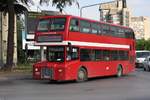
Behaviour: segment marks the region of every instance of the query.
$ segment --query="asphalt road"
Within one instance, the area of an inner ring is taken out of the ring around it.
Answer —
[[[133,73],[126,76],[120,77],[122,78],[111,77],[99,78],[95,79],[91,79],[87,82],[81,83],[72,82],[56,83],[50,83],[47,81],[42,81],[32,80],[31,75],[19,76],[12,76],[0,78],[0,100],[150,100],[150,72],[145,72],[141,70],[138,70]]]

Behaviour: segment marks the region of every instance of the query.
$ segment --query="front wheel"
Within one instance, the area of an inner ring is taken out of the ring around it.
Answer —
[[[121,77],[123,74],[123,70],[121,66],[118,66],[117,71],[117,77]]]
[[[78,72],[77,78],[77,82],[83,82],[87,80],[88,79],[87,76],[87,72],[84,68],[80,68]]]

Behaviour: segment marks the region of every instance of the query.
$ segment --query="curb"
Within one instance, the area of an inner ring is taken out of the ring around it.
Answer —
[[[4,81],[8,81],[9,79],[9,78],[4,76],[0,76],[0,82]]]

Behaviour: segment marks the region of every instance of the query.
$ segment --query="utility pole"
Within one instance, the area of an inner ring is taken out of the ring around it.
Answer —
[[[94,4],[81,7],[80,12],[80,17],[82,17],[82,11],[85,7],[86,8],[99,5],[102,3],[96,3],[98,4]]]

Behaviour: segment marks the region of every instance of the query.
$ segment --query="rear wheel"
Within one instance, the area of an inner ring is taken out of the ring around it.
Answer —
[[[123,74],[123,70],[121,66],[119,65],[117,69],[117,77],[121,77]]]
[[[80,68],[78,72],[77,78],[77,82],[83,82],[87,80],[88,79],[87,76],[87,72],[84,68]]]

